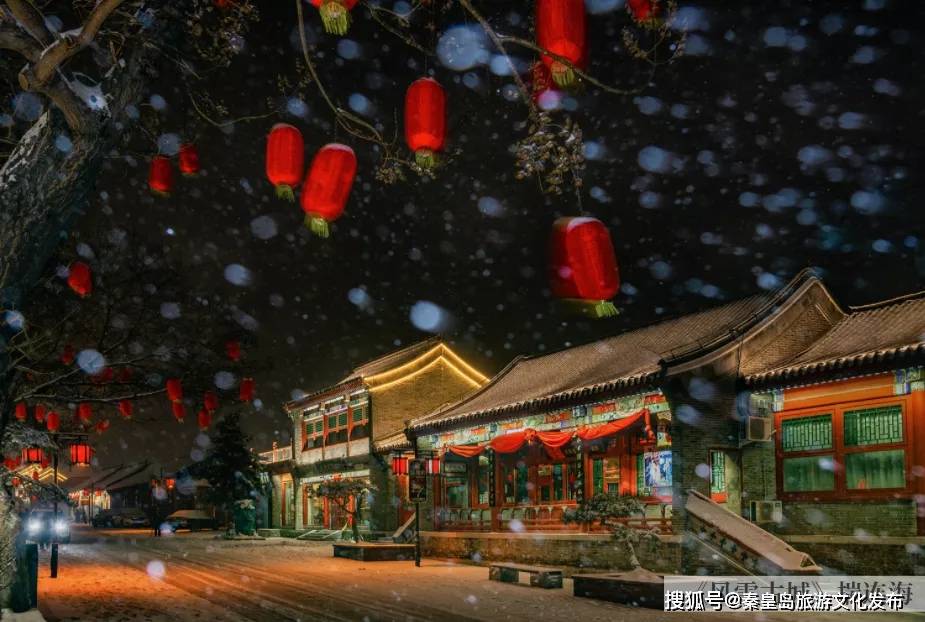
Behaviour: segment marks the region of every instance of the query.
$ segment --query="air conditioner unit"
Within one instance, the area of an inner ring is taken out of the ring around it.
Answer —
[[[779,523],[783,521],[782,502],[773,500],[763,500],[761,501],[751,501],[751,516],[754,523]]]
[[[774,431],[774,423],[772,418],[762,417],[748,416],[746,422],[746,440],[763,442],[770,441]]]

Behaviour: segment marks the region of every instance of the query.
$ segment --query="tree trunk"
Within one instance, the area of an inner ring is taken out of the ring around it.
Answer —
[[[354,542],[360,542],[359,526],[360,512],[361,514],[362,495],[356,495],[355,500],[355,510],[350,514],[351,518],[351,523]]]

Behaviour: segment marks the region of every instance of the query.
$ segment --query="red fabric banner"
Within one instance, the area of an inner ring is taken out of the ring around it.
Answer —
[[[486,447],[482,445],[461,445],[459,446],[447,446],[446,449],[452,453],[464,458],[470,458],[475,457],[483,453]]]
[[[641,409],[640,411],[628,417],[611,421],[607,423],[591,427],[581,427],[576,432],[576,436],[586,441],[593,440],[618,433],[628,428],[639,421],[643,418],[648,418],[648,409]]]

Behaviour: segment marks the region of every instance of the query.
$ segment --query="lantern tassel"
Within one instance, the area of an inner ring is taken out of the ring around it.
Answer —
[[[578,299],[564,299],[559,302],[568,313],[575,315],[582,315],[594,319],[599,319],[607,317],[614,317],[619,315],[619,311],[611,301],[607,300],[602,300],[598,301]]]
[[[285,184],[281,184],[276,186],[276,194],[277,198],[291,202],[295,202],[295,196],[293,188],[290,186]]]
[[[328,238],[330,234],[328,222],[322,218],[307,214],[305,218],[305,225],[316,235],[322,238]]]
[[[331,0],[319,6],[319,12],[322,19],[324,29],[326,33],[341,36],[346,34],[349,28],[350,22],[350,14],[346,7],[337,0]]]
[[[574,85],[577,77],[573,69],[570,67],[557,61],[553,61],[551,69],[551,75],[554,83],[561,88],[568,88]]]
[[[429,170],[433,169],[437,163],[437,157],[435,152],[430,149],[420,149],[415,152],[415,161],[422,169]]]

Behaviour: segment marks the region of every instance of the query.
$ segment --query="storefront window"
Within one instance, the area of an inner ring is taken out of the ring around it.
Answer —
[[[516,464],[515,472],[516,484],[516,502],[519,504],[530,504],[529,485],[529,470],[527,465],[523,460],[519,460]]]
[[[905,486],[905,453],[903,449],[882,451],[853,453],[846,454],[846,474],[847,488],[855,490],[893,488],[901,488]]]
[[[451,508],[465,508],[469,506],[469,488],[467,464],[464,462],[446,461],[444,464],[444,474],[446,505]]]

